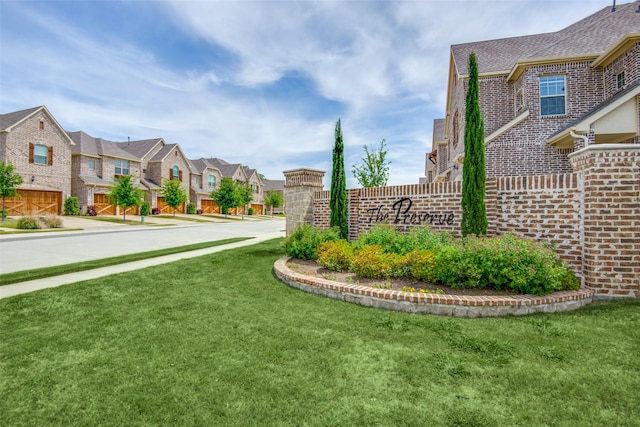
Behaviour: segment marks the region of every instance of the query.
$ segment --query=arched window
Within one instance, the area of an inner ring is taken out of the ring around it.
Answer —
[[[172,169],[171,179],[175,180],[179,180],[180,178],[180,173],[179,168],[176,164]]]

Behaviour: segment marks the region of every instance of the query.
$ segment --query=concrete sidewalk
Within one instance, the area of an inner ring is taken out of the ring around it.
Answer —
[[[35,291],[97,278],[144,268],[180,260],[209,254],[240,247],[256,244],[263,241],[283,237],[283,232],[270,233],[263,234],[257,237],[242,241],[203,249],[185,252],[116,265],[58,276],[13,284],[4,286],[0,286],[0,299]]]

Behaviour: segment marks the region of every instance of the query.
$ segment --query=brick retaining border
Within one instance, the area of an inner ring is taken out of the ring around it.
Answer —
[[[373,288],[368,286],[353,285],[300,274],[290,269],[286,264],[291,258],[285,256],[274,263],[274,270],[277,277],[288,285],[310,293],[361,305],[411,313],[443,315],[457,317],[497,317],[511,315],[519,316],[539,312],[547,313],[569,311],[579,308],[592,302],[594,291],[587,289],[576,291],[563,291],[544,296],[525,295],[501,296],[466,296],[414,293],[408,292]]]

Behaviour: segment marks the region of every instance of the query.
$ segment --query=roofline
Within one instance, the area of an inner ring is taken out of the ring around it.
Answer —
[[[623,96],[602,108],[598,109],[570,127],[548,138],[546,142],[549,145],[553,145],[565,139],[569,136],[571,131],[578,132],[585,132],[583,130],[585,123],[591,123],[599,119],[620,107],[623,104],[640,94],[640,84]]]
[[[44,105],[38,107],[31,113],[27,115],[20,120],[5,129],[2,130],[2,132],[10,133],[13,128],[22,123],[33,116],[40,111],[44,111],[45,113],[60,131],[64,137],[72,146],[76,145],[71,138],[54,117],[48,110]]]
[[[610,64],[618,55],[622,51],[626,50],[632,45],[636,43],[640,42],[640,33],[636,32],[628,33],[609,49],[596,58],[590,65],[592,67],[604,67]]]
[[[507,80],[510,81],[517,80],[523,72],[525,68],[538,65],[543,65],[556,64],[581,61],[592,61],[598,57],[598,54],[580,54],[578,55],[568,55],[566,56],[533,58],[524,60],[517,61],[508,76]]]

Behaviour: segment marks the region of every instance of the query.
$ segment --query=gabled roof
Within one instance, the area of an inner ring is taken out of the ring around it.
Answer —
[[[153,139],[139,140],[123,142],[118,142],[118,146],[122,149],[128,152],[133,154],[141,159],[145,157],[150,151],[159,144],[163,144],[164,142],[163,138],[155,138]]]
[[[246,178],[246,172],[243,168],[241,164],[230,164],[223,160],[216,158],[205,159],[211,164],[218,168],[221,172],[223,177],[232,177],[240,170]]]
[[[265,192],[272,190],[280,191],[284,191],[285,184],[285,180],[269,180],[267,179],[262,181],[264,188]]]
[[[199,173],[203,173],[206,169],[212,169],[216,170],[222,175],[221,171],[215,166],[210,163],[210,162],[203,158],[199,158],[201,159],[197,159],[189,160],[192,166],[192,170]]]
[[[76,131],[74,132],[67,132],[68,135],[75,144],[72,148],[72,153],[96,157],[104,156],[136,161],[140,162],[140,158],[120,148],[118,143],[89,135],[82,131]]]
[[[565,60],[575,58],[594,59],[608,50],[628,34],[640,31],[640,14],[636,13],[637,2],[617,6],[614,13],[609,6],[557,32],[475,42],[455,45],[451,46],[452,58],[459,76],[468,75],[467,64],[469,53],[476,52],[480,74],[513,74],[519,63],[523,64]]]
[[[57,121],[44,105],[5,114],[0,114],[0,132],[11,132],[15,127],[29,118],[38,112],[43,111],[49,118],[73,147],[74,143]]]
[[[258,179],[258,181],[262,181],[256,169],[248,168],[250,167],[243,166],[247,178],[251,178],[254,174]]]

